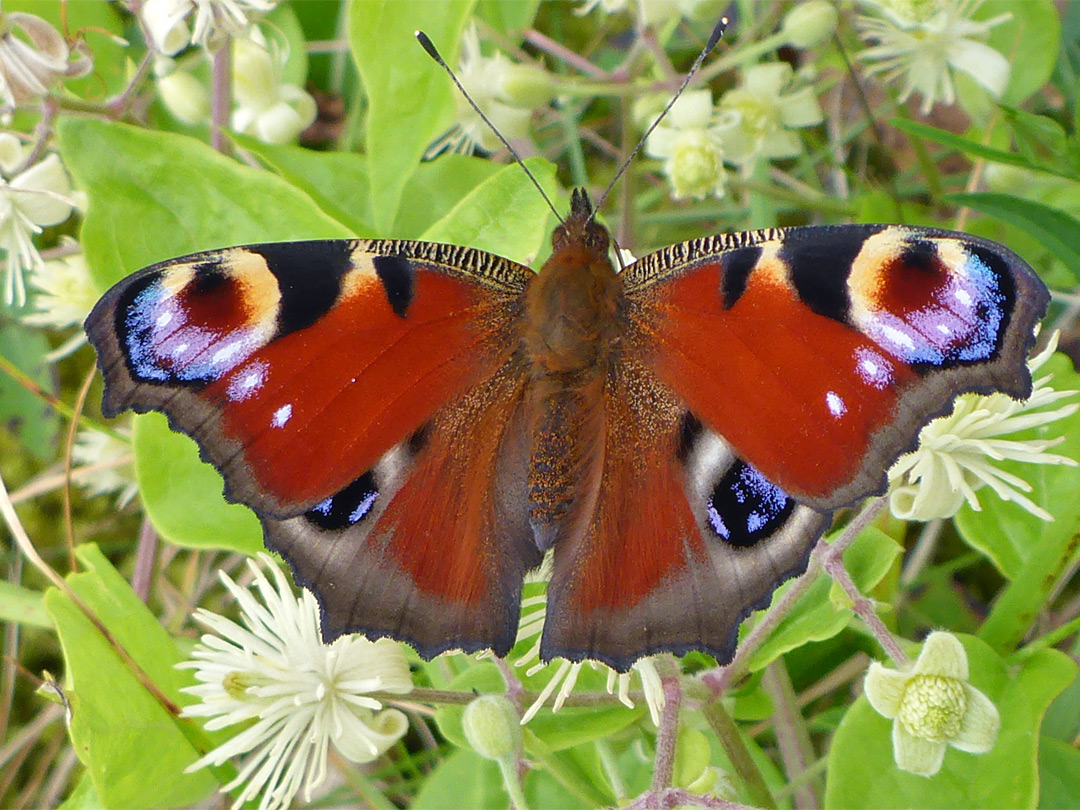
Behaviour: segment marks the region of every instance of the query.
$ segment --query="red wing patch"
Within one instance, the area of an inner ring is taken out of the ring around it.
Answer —
[[[99,353],[107,384],[103,408],[110,416],[125,408],[165,411],[173,425],[197,440],[205,457],[223,472],[229,497],[272,515],[298,514],[344,487],[415,430],[439,408],[503,366],[515,342],[510,332],[515,300],[530,271],[490,255],[422,243],[335,241],[254,246],[193,256],[154,266],[121,282],[103,298],[87,321],[87,332]]]
[[[323,607],[323,636],[328,639],[356,630],[372,637],[387,635],[411,642],[426,658],[455,647],[466,650],[491,649],[504,656],[515,640],[523,574],[540,563],[541,556],[532,539],[525,485],[528,447],[521,412],[524,375],[511,366],[441,411],[415,435],[383,457],[361,480],[301,516],[282,521],[263,519],[269,545],[290,560],[299,581],[310,585]]]

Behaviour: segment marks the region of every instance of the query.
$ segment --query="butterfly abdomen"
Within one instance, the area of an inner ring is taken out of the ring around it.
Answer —
[[[591,210],[583,196],[577,196],[570,216],[554,235],[554,253],[526,288],[522,340],[530,371],[525,404],[531,440],[528,481],[531,524],[538,547],[545,549],[559,537],[579,531],[593,511],[602,469],[605,385],[623,332],[618,314],[623,308],[623,285],[607,255],[608,238],[605,229],[589,220]]]

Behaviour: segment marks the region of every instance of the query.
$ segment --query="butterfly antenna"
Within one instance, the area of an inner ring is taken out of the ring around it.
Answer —
[[[724,33],[729,22],[728,17],[721,17],[712,32],[706,44],[686,74],[681,84],[669,102],[656,118],[617,172],[599,199],[594,208],[590,221],[599,210],[617,182],[625,172],[648,138],[682,94],[708,55],[715,47]]]
[[[434,61],[444,69],[467,102],[506,148],[537,189],[560,223],[565,224],[564,220],[538,181],[528,168],[521,157],[514,148],[484,113],[467,92],[453,71],[443,59],[428,36],[423,31],[416,31],[415,35],[420,44]]]

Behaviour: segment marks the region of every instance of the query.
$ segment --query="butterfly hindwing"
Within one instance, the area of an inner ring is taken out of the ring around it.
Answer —
[[[680,654],[697,648],[727,661],[733,653],[738,624],[753,608],[763,606],[778,583],[804,569],[813,541],[828,527],[829,517],[797,503],[734,455],[722,440],[686,411],[684,404],[641,363],[625,356],[617,374],[609,379],[601,488],[592,518],[583,532],[562,538],[555,546],[552,578],[549,585],[542,656],[574,659],[595,658],[625,671],[640,655],[664,651]]]
[[[300,514],[347,486],[391,448],[416,431],[438,409],[503,366],[509,351],[514,304],[532,271],[480,251],[426,243],[385,240],[338,240],[258,245],[210,252],[156,264],[120,282],[103,297],[86,321],[87,333],[98,352],[107,385],[102,411],[111,416],[125,409],[164,411],[174,427],[196,438],[204,457],[222,471],[229,499],[247,504],[261,514],[284,517]]]
[[[1049,303],[1045,288],[1025,262],[999,245],[967,235],[938,230],[895,226],[826,226],[764,231],[706,238],[673,246],[630,265],[625,276],[632,325],[650,347],[649,365],[708,427],[723,436],[736,452],[799,501],[827,512],[884,489],[886,469],[898,455],[912,447],[920,428],[963,391],[1001,391],[1018,398],[1029,395],[1032,383],[1023,361],[1033,342],[1033,328]]]
[[[504,656],[514,642],[524,573],[542,561],[528,522],[526,477],[528,445],[522,417],[523,374],[512,363],[435,414],[418,432],[383,456],[372,470],[303,515],[283,520],[263,518],[268,545],[290,559],[299,580],[316,592],[323,610],[322,629],[327,641],[346,631],[361,631],[371,638],[387,635],[411,642],[425,658],[455,647],[469,651],[490,648]]]

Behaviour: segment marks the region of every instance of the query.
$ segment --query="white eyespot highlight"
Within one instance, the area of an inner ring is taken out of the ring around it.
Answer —
[[[233,377],[228,386],[227,395],[232,401],[244,401],[261,388],[265,382],[268,368],[264,362],[252,362],[238,371]]]
[[[290,420],[292,413],[292,404],[286,404],[275,411],[272,418],[271,425],[278,428],[282,427]]]
[[[825,398],[827,406],[831,414],[837,418],[841,417],[846,413],[847,409],[846,405],[841,397],[836,392],[828,391]]]

